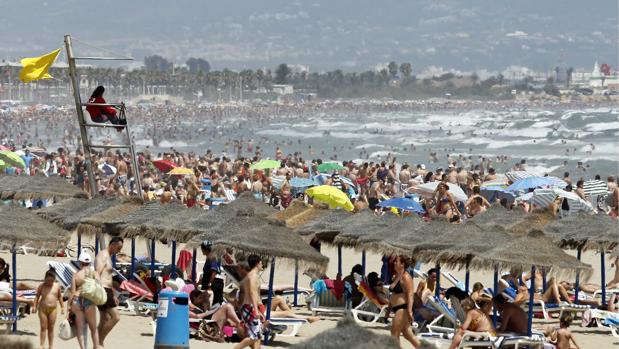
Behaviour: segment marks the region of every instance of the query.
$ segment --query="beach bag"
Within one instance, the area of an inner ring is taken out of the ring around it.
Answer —
[[[75,337],[76,337],[76,331],[75,327],[71,325],[68,319],[66,319],[60,323],[58,337],[64,340],[69,340]]]
[[[82,286],[80,295],[84,298],[90,301],[96,305],[104,305],[107,301],[107,295],[105,290],[99,281],[93,277],[86,277],[84,283]]]
[[[214,342],[221,343],[225,342],[225,337],[224,333],[220,329],[217,323],[211,322],[202,321],[199,326],[199,328],[197,333],[197,337],[202,340],[206,341],[210,341]]]

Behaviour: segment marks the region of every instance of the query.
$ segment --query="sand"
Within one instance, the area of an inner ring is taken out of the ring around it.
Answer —
[[[154,341],[149,318],[122,313],[120,322],[113,330],[106,341],[105,348],[140,349],[153,347]],[[612,337],[609,330],[597,328],[580,328],[580,320],[576,320],[572,326],[572,330],[582,348],[593,348],[597,349],[619,347],[619,339]],[[69,258],[54,258],[19,254],[17,262],[17,277],[19,281],[25,281],[37,284],[41,281],[46,269],[46,262],[53,259],[65,261]],[[303,326],[297,337],[279,337],[269,346],[277,348],[284,348],[293,343],[304,341],[327,329],[335,327],[338,317],[328,317],[323,320]],[[36,315],[29,315],[18,322],[18,336],[30,340],[33,344],[33,348],[38,348],[39,338],[39,323]],[[282,260],[276,263],[275,284],[292,284],[294,272],[293,264]],[[595,283],[599,283],[600,277],[600,255],[593,252],[585,252],[583,256],[583,261],[592,265],[595,270],[589,281]],[[361,254],[349,249],[343,249],[343,270],[345,275],[349,273],[351,267],[361,261]],[[337,253],[336,249],[323,246],[322,252],[330,258],[331,262],[328,269],[328,275],[333,276],[337,273]],[[231,348],[235,345],[231,343],[218,344],[210,342],[191,340],[191,348]],[[474,272],[471,276],[471,281],[479,281],[488,286],[492,284],[492,270]],[[380,271],[380,256],[367,253],[367,271]],[[166,246],[159,245],[156,250],[158,259],[165,262],[170,260],[171,249]],[[55,348],[78,348],[77,340],[65,341],[61,340],[56,336]],[[551,325],[559,325],[557,320],[547,322],[537,319],[534,322],[534,327],[541,328]],[[368,327],[379,333],[388,334],[389,328],[381,324]],[[145,254],[145,243],[139,242],[137,246],[138,254]],[[299,286],[308,287],[309,279],[301,275]],[[7,251],[1,251],[0,256],[10,263],[11,257]],[[454,270],[453,272],[459,279],[464,280],[464,271]],[[307,315],[309,311],[306,307],[298,308],[299,313]],[[608,274],[614,271],[608,261],[606,268]],[[403,341],[402,348],[413,348],[410,344]],[[267,269],[263,275],[266,283],[269,274]],[[122,252],[130,253],[129,243]],[[425,270],[430,267],[425,265],[421,268]]]

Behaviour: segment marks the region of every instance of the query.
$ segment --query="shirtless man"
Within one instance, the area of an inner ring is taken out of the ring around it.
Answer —
[[[241,320],[244,324],[247,337],[242,340],[238,345],[233,348],[238,349],[249,347],[253,349],[261,348],[262,322],[266,320],[263,314],[259,311],[260,295],[260,285],[258,273],[263,270],[262,262],[259,256],[255,255],[250,255],[247,260],[250,271],[243,280],[241,286],[243,293],[242,305],[240,310],[241,314]]]
[[[521,307],[508,302],[503,296],[499,294],[493,298],[494,305],[500,314],[501,316],[501,325],[496,331],[500,333],[511,332],[521,335],[527,335],[527,323],[528,317]]]
[[[99,337],[99,345],[103,346],[104,340],[118,322],[120,318],[117,308],[118,301],[113,292],[113,270],[112,257],[121,251],[123,246],[123,239],[119,237],[113,237],[110,241],[108,248],[99,252],[95,260],[96,272],[99,276],[102,285],[105,289],[107,296],[107,300],[105,304],[98,306],[100,313],[100,322],[98,327]]]
[[[116,180],[119,185],[123,187],[125,187],[127,183],[127,178],[128,170],[127,165],[124,159],[121,154],[118,154],[115,163],[117,170],[116,176]]]

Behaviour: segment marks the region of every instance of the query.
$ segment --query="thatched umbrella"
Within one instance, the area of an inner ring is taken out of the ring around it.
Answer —
[[[17,270],[16,265],[17,261],[16,252],[19,247],[25,245],[36,248],[40,250],[47,250],[56,251],[60,248],[65,247],[70,237],[68,233],[53,224],[38,216],[31,211],[21,208],[12,207],[8,208],[0,208],[0,243],[9,245],[12,253],[12,287],[13,291],[12,298],[12,316],[17,317],[17,293],[16,295],[17,287]],[[17,328],[17,322],[13,323],[13,333]]]
[[[117,198],[109,198],[97,197],[89,200],[73,198],[64,200],[59,203],[53,205],[36,211],[37,214],[67,230],[72,230],[76,229],[81,219],[105,210],[113,206],[121,204],[123,202]]]
[[[340,231],[342,227],[342,221],[356,216],[355,214],[342,210],[329,210],[328,213],[296,229],[295,232],[302,236],[309,237],[314,237],[323,242],[332,243],[334,238]]]
[[[520,219],[507,223],[506,228],[512,233],[519,236],[525,236],[531,229],[543,230],[545,226],[557,220],[557,219],[547,207],[542,209],[538,209],[526,215]]]
[[[482,227],[492,227],[490,228],[498,227],[505,228],[523,220],[526,215],[524,211],[519,208],[514,208],[513,210],[509,210],[500,205],[495,203],[490,206],[484,213],[476,215],[476,216],[469,220],[469,222],[473,222]]]
[[[277,212],[276,208],[271,207],[263,202],[254,198],[254,196],[249,192],[245,192],[240,194],[236,199],[227,204],[220,205],[214,210],[220,210],[233,211],[235,212],[239,210],[251,210],[255,216],[264,218],[269,216]]]
[[[130,200],[121,204],[109,207],[102,211],[98,212],[86,217],[81,218],[77,228],[78,234],[91,234],[95,235],[103,232],[103,227],[105,223],[114,221],[138,209],[143,205],[139,200]]]
[[[369,235],[374,235],[375,233],[384,229],[389,229],[390,226],[403,221],[403,219],[389,213],[378,217],[372,210],[363,210],[352,216],[346,218],[340,221],[340,227],[339,234],[335,237],[333,242],[334,244],[349,247],[357,247],[358,240],[362,237]]]
[[[53,199],[76,198],[88,198],[88,194],[59,176],[52,176],[48,177],[42,176],[16,176],[0,175],[0,198],[4,200],[8,199],[21,200]]]
[[[290,349],[341,349],[345,348],[366,349],[384,348],[385,349],[396,349],[400,347],[391,336],[377,334],[369,330],[358,325],[351,316],[346,316],[340,320],[335,328],[323,332],[308,340],[291,346]]]
[[[271,220],[283,223],[288,227],[293,229],[304,225],[324,215],[328,214],[328,206],[323,206],[318,203],[310,205],[298,200],[293,200],[290,206],[284,210],[276,213],[268,217]]]

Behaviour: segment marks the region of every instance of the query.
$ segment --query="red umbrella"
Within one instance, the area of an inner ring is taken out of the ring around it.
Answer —
[[[161,171],[166,173],[175,168],[179,166],[170,161],[166,160],[156,160],[152,162],[154,166]]]

